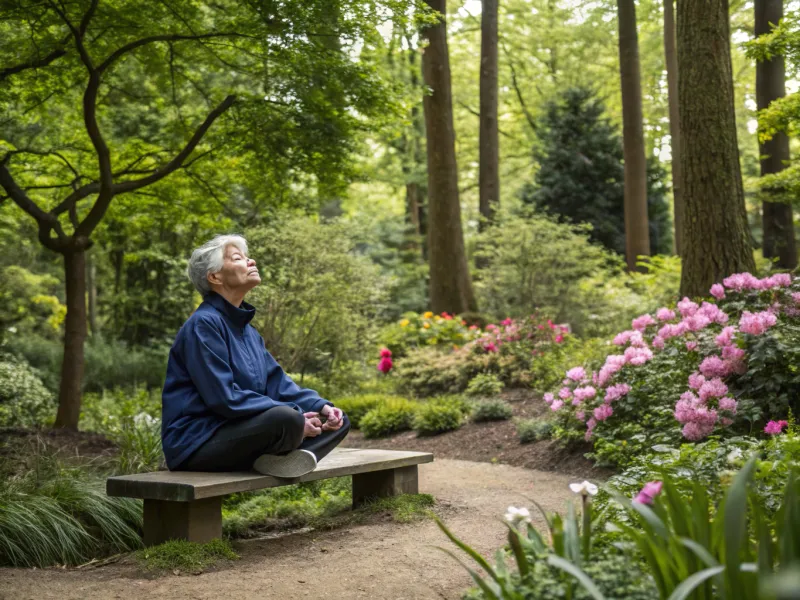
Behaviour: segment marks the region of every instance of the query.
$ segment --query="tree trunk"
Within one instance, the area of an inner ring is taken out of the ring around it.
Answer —
[[[797,251],[794,232],[793,213],[791,205],[783,203],[763,202],[763,257],[768,258],[778,258],[777,265],[782,268],[793,269],[797,266]],[[777,55],[770,59],[758,63],[756,67],[756,89],[757,107],[759,111],[767,108],[775,100],[785,96],[785,64],[783,56]],[[770,140],[759,145],[759,153],[762,158],[760,164],[762,176],[782,171],[790,160],[789,139],[785,132],[778,132]],[[783,18],[783,0],[755,0],[755,37],[766,34]]]
[[[499,147],[498,124],[498,0],[483,0],[481,19],[481,57],[479,110],[480,114],[479,149],[479,211],[483,218],[480,223],[481,230],[492,223],[496,207],[499,202]]]
[[[87,256],[87,275],[88,297],[88,316],[89,330],[92,336],[96,336],[98,332],[97,317],[97,295],[96,272],[96,266],[94,261],[91,256]]]
[[[433,91],[424,97],[423,104],[426,126],[428,173],[428,208],[430,287],[430,299],[433,312],[459,313],[477,310],[467,264],[461,219],[452,107],[451,81],[445,19],[446,9],[446,0],[425,0],[427,5],[441,14],[441,20],[435,25],[427,27],[423,32],[429,43],[423,55],[423,74],[426,85]]]
[[[674,234],[673,238],[674,250],[677,255],[682,255],[683,225],[684,208],[682,195],[683,191],[680,144],[681,133],[678,104],[678,69],[675,33],[675,21],[673,0],[664,0],[664,35],[665,61],[667,73],[669,116],[672,183],[674,214]]]
[[[54,427],[77,430],[79,421],[81,401],[81,388],[84,366],[84,344],[87,332],[86,295],[86,259],[85,250],[71,250],[64,254],[67,311],[65,323],[64,356],[63,354],[59,398],[59,406]]]
[[[690,297],[705,295],[712,284],[733,273],[754,270],[755,266],[748,230],[738,151],[730,47],[728,0],[704,0],[691,2],[680,1],[677,7],[678,82],[681,134],[681,154],[684,189],[684,227],[681,293]]]
[[[644,144],[638,41],[635,7],[635,0],[618,0],[619,52],[623,117],[624,181],[624,210],[627,266],[630,271],[636,270],[638,256],[650,256],[649,226],[647,204],[647,169]]]

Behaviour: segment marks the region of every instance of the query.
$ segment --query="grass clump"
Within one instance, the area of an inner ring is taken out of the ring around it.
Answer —
[[[504,389],[504,384],[497,375],[489,373],[487,374],[479,374],[472,378],[469,382],[466,389],[466,394],[473,397],[488,396],[493,396],[498,394]]]
[[[371,513],[383,512],[387,512],[391,513],[393,520],[402,523],[408,523],[423,518],[431,517],[433,513],[431,509],[435,504],[435,500],[433,496],[429,494],[403,494],[401,495],[385,498],[380,498],[368,503],[364,506],[364,510]]]
[[[521,420],[516,423],[516,430],[521,443],[530,443],[548,439],[551,437],[554,426],[551,421],[536,419],[528,419],[526,420]]]
[[[414,416],[417,409],[417,404],[406,399],[397,398],[389,400],[366,413],[360,422],[360,428],[366,438],[376,438],[411,429]]]
[[[260,531],[284,527],[301,527],[321,518],[329,517],[349,509],[352,503],[351,477],[342,477],[333,479],[298,484],[233,495],[226,499],[223,505],[223,532],[228,537],[246,537],[256,530]]]
[[[476,403],[472,413],[472,420],[476,422],[481,422],[505,420],[510,419],[513,413],[511,406],[501,400],[487,400]]]
[[[220,560],[235,560],[239,558],[232,548],[229,541],[218,539],[205,543],[198,543],[181,540],[172,540],[159,545],[144,549],[137,552],[137,558],[143,562],[148,569],[155,570],[185,571],[191,573],[199,573]]]
[[[415,432],[420,436],[437,434],[457,429],[463,424],[465,413],[463,402],[446,399],[447,400],[434,400],[421,405],[414,416],[412,426]]]

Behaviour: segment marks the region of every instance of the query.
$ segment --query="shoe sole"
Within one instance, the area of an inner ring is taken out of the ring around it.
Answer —
[[[314,470],[318,464],[314,454],[306,450],[296,450],[284,455],[262,455],[254,462],[253,467],[257,472],[266,475],[283,478],[296,478],[306,474]]]

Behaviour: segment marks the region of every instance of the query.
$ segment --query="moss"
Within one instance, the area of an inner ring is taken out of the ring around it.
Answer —
[[[199,573],[220,560],[236,560],[240,557],[235,553],[228,541],[217,539],[203,544],[185,541],[174,540],[136,552],[136,556],[148,569],[155,570],[185,571],[191,573]]]

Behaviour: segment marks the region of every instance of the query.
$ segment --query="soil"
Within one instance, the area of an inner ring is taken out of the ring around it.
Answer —
[[[589,445],[566,449],[558,442],[550,440],[521,444],[517,435],[514,420],[537,418],[546,416],[548,408],[538,395],[523,389],[504,391],[499,397],[512,406],[513,416],[512,420],[477,423],[468,422],[456,431],[429,437],[419,437],[413,432],[405,432],[386,438],[368,440],[358,431],[350,431],[342,446],[358,448],[377,448],[395,450],[413,450],[431,452],[438,458],[444,458],[504,464],[538,470],[605,478],[610,477],[610,472],[596,467],[583,455],[591,449]]]
[[[402,525],[379,518],[358,526],[330,531],[310,531],[264,540],[239,541],[233,545],[242,558],[198,575],[144,573],[132,558],[93,569],[0,569],[0,600],[167,599],[247,599],[278,598],[288,600],[306,598],[327,600],[349,598],[397,600],[458,599],[472,583],[467,573],[436,546],[456,550],[431,519]],[[439,514],[455,534],[488,557],[505,542],[506,528],[499,520],[509,505],[530,506],[529,498],[534,498],[548,511],[563,511],[571,493],[567,486],[575,477],[484,462],[437,459],[434,463],[420,466],[420,490],[437,497]],[[534,514],[535,523],[542,525],[541,516]],[[598,480],[588,472],[579,475]]]
[[[47,429],[37,430],[13,428],[1,428],[0,433],[0,472],[7,474],[19,473],[31,468],[30,461],[31,456],[52,455],[68,463],[79,464],[93,463],[98,466],[114,457],[117,453],[116,444],[101,434],[59,429]]]

